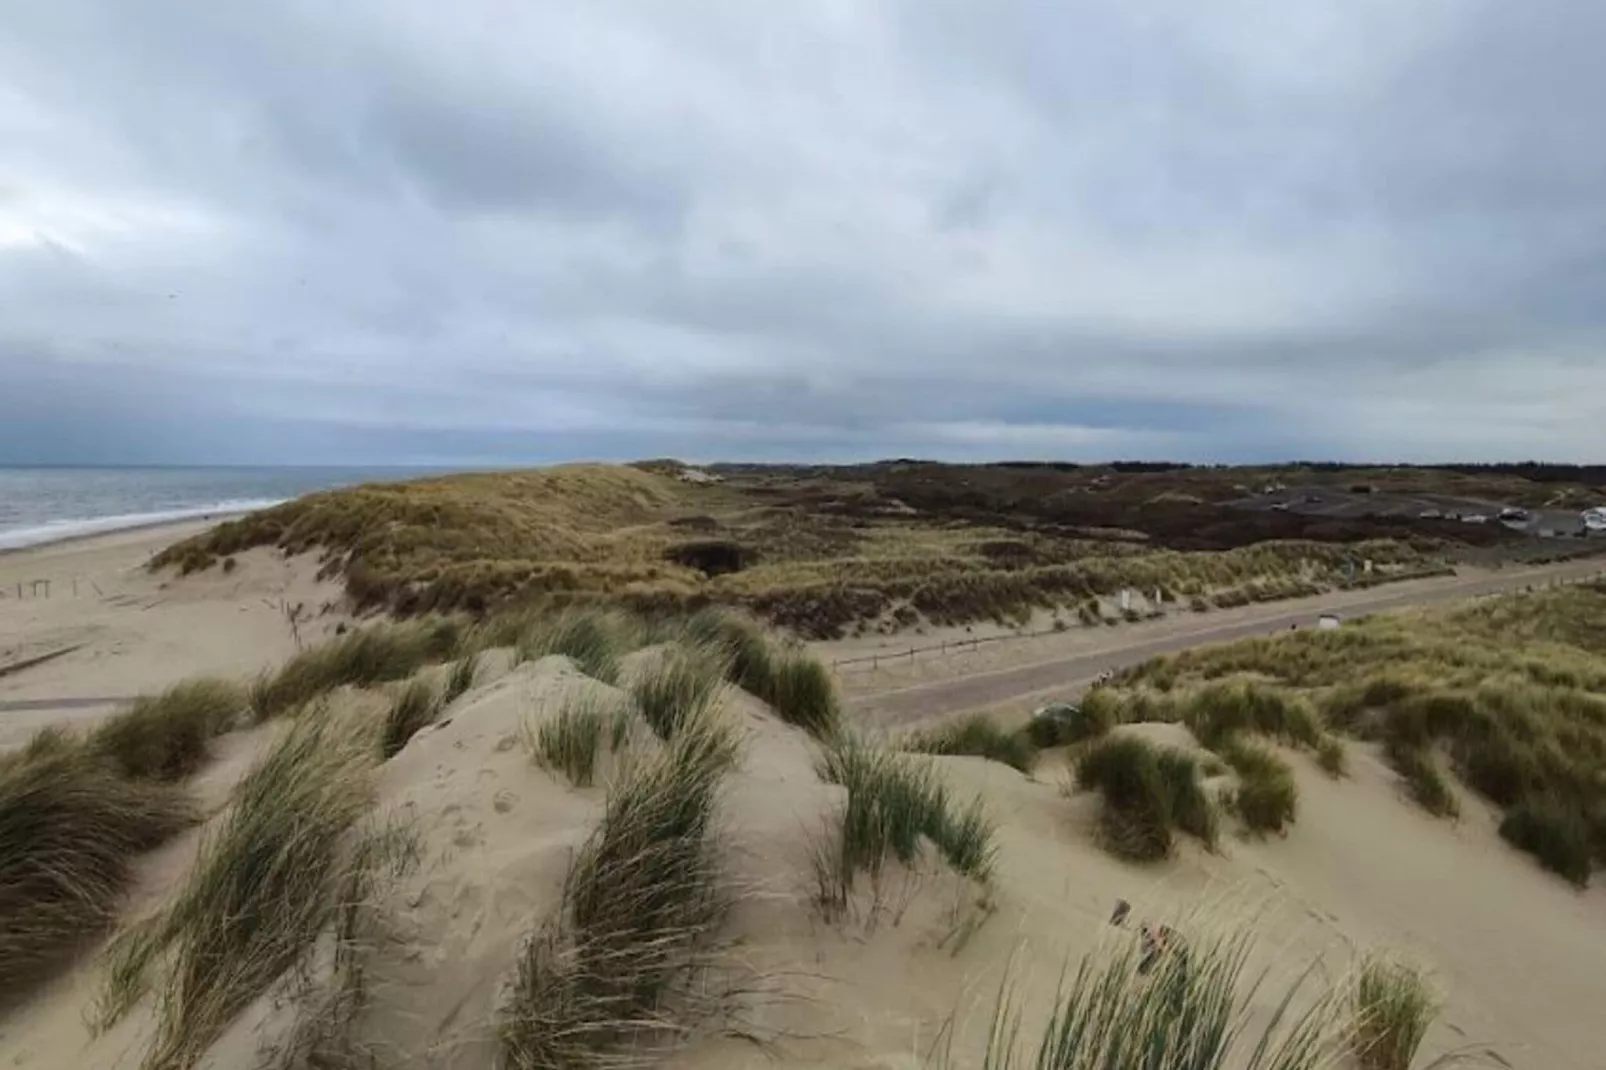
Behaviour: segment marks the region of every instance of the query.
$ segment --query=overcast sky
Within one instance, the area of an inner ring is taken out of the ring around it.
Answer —
[[[464,463],[677,455],[693,459],[1058,458],[1602,459],[1606,421],[1606,5],[1593,0],[1097,0],[818,0],[796,3],[695,0],[265,0],[0,0],[0,462]]]

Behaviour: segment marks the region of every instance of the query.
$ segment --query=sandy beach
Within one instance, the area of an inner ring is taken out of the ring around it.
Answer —
[[[92,536],[0,554],[0,748],[15,746],[43,724],[102,716],[116,702],[202,673],[241,678],[283,661],[298,648],[287,617],[287,607],[303,606],[297,630],[301,643],[319,641],[339,621],[340,585],[317,580],[312,558],[288,560],[266,549],[240,555],[235,570],[182,577],[150,574],[145,566],[152,556],[173,542],[211,526],[209,521],[193,521]]]

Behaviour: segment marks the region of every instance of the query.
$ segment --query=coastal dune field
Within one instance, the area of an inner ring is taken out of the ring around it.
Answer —
[[[417,561],[469,560],[467,528],[415,553],[404,528],[358,531],[361,553],[298,535],[280,511],[209,530],[194,526],[127,533],[0,556],[0,798],[0,1062],[94,1068],[847,1067],[1138,1067],[1137,1041],[1169,1066],[1397,1069],[1451,1064],[1586,1070],[1599,1066],[1598,979],[1606,957],[1606,717],[1597,694],[1606,689],[1606,596],[1583,561],[1438,576],[1200,612],[1175,606],[1151,619],[1074,625],[977,653],[856,675],[830,663],[891,644],[1010,633],[1010,622],[917,620],[896,634],[803,641],[741,599],[563,598],[390,614],[354,595],[351,576],[390,560],[397,591],[430,589]],[[1036,719],[996,698],[1041,702],[1029,683],[1063,667],[1120,659],[1121,650],[1149,651],[1102,686]],[[1260,626],[1337,602],[1356,609],[1334,630]],[[675,548],[653,515],[608,530],[630,545]],[[678,494],[735,494],[731,487],[648,473]],[[1366,616],[1367,597],[1444,603]],[[272,544],[244,545],[261,525],[280,526]]]

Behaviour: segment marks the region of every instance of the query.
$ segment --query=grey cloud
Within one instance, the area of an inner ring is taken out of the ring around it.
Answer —
[[[0,462],[45,454],[407,463],[646,455],[831,458],[889,455],[1245,458],[1333,455],[1587,458],[1597,444],[1606,308],[1606,150],[1592,123],[1606,77],[1591,51],[1606,21],[1591,5],[1320,3],[1266,11],[1258,4],[983,4],[960,0],[817,6],[387,2],[251,5],[0,0],[0,411]]]

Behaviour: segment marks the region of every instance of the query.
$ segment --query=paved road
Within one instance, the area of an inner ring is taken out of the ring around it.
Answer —
[[[1220,643],[1288,629],[1293,625],[1308,627],[1322,606],[1291,609],[1272,603],[1253,618],[1147,639],[1134,635],[1132,643],[1118,648],[863,696],[853,703],[854,710],[873,723],[887,726],[978,709],[1041,691],[1062,688],[1068,696],[1086,686],[1100,671],[1137,664],[1156,656],[1191,647]],[[1496,593],[1554,579],[1580,579],[1602,571],[1601,560],[1585,560],[1485,577],[1447,580],[1442,588],[1391,593],[1383,587],[1374,595],[1334,606],[1346,619],[1378,612],[1449,602]]]

